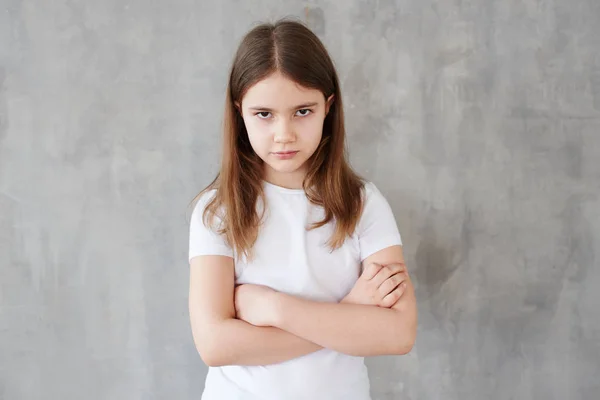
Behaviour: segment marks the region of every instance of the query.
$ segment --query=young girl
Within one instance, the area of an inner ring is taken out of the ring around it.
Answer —
[[[345,156],[345,137],[342,102],[337,74],[324,46],[310,30],[298,22],[282,21],[275,24],[265,24],[252,29],[240,43],[230,74],[225,107],[222,164],[217,178],[197,197],[190,226],[190,285],[189,302],[191,325],[196,347],[209,368],[203,400],[337,400],[370,400],[368,376],[363,356],[407,354],[415,342],[417,318],[414,290],[404,264],[401,239],[390,206],[374,185],[364,181],[350,169]]]

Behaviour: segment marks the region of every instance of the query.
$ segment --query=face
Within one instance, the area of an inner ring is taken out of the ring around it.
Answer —
[[[322,137],[323,123],[333,101],[333,95],[326,99],[321,91],[303,87],[279,73],[274,73],[251,87],[237,106],[241,111],[252,148],[264,162],[266,180],[277,185],[293,188],[300,188],[307,170],[307,161],[317,149]]]

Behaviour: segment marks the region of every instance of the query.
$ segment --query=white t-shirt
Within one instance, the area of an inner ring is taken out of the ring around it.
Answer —
[[[403,244],[391,209],[387,201],[372,183],[366,183],[364,210],[354,235],[348,238],[341,247],[332,252],[327,244],[333,230],[333,222],[314,230],[305,229],[310,223],[323,219],[323,208],[310,203],[302,189],[288,189],[264,182],[267,211],[254,248],[254,258],[251,262],[236,256],[220,235],[214,233],[203,224],[202,213],[207,202],[214,195],[214,191],[205,193],[194,207],[190,227],[189,258],[201,255],[223,255],[235,258],[235,277],[237,285],[247,283],[265,285],[281,292],[317,301],[339,302],[353,287],[361,272],[361,261],[372,254],[390,246]],[[263,366],[236,366],[210,367],[202,400],[369,400],[369,379],[363,358],[346,355],[329,349],[322,350],[278,364]]]

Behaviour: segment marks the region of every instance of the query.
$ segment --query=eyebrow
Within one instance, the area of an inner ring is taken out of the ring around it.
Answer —
[[[295,106],[290,109],[294,110],[307,108],[315,106],[319,104],[316,102],[312,102],[310,103],[306,103]],[[249,110],[258,111],[264,111],[273,112],[274,110],[268,107],[258,106],[252,106],[254,107],[249,107]]]

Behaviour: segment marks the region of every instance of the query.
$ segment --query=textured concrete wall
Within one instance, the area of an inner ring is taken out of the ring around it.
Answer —
[[[600,294],[596,291],[600,283],[600,4],[597,0],[311,1],[213,1],[170,0],[36,1],[0,0],[0,399],[199,399],[206,371],[193,346],[187,315],[187,205],[194,194],[213,177],[217,167],[218,135],[227,69],[238,39],[257,21],[292,14],[308,22],[326,43],[339,68],[345,98],[351,158],[358,171],[375,182],[392,203],[405,243],[405,254],[417,284],[420,318],[418,344],[410,356],[369,359],[373,399],[597,399],[600,392]]]

